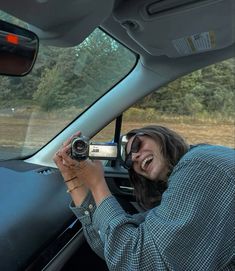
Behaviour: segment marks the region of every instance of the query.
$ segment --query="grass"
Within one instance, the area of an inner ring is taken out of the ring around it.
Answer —
[[[125,112],[122,130],[124,133],[134,128],[152,124],[157,124],[169,127],[179,133],[191,144],[202,143],[206,143],[230,146],[234,148],[235,146],[235,131],[234,120],[231,118],[220,118],[200,116],[189,117],[185,116],[171,116],[163,115],[151,110],[132,109]],[[5,147],[10,146],[19,147],[40,148],[66,126],[70,122],[71,118],[70,112],[67,116],[65,112],[48,113],[34,112],[17,112],[17,114],[7,115],[0,115],[0,145]],[[114,124],[112,123],[100,132],[94,139],[98,141],[104,141],[109,140],[113,137],[114,131]]]
[[[180,134],[191,144],[206,143],[220,145],[224,145],[229,146],[235,148],[235,130],[234,125],[230,124],[203,124],[203,125],[195,123],[182,123],[170,122],[168,119],[167,123],[161,121],[157,122],[158,125],[162,125],[174,130]],[[133,122],[134,123],[127,123],[124,128],[125,130],[129,130],[133,128],[138,127],[137,123]],[[143,123],[143,126],[148,125],[157,124],[155,123],[150,122],[146,123]]]

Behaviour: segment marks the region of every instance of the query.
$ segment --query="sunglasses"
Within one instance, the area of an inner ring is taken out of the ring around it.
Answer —
[[[140,149],[142,144],[142,139],[141,141],[140,137],[146,134],[142,133],[139,133],[135,135],[134,134],[134,138],[131,144],[130,150],[128,154],[127,152],[127,148],[128,140],[126,140],[122,141],[122,146],[124,147],[122,155],[123,166],[128,170],[130,170],[133,164],[132,158],[132,154],[134,153],[138,153]]]

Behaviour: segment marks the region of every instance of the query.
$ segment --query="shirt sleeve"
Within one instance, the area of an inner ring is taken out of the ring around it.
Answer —
[[[90,246],[94,252],[102,258],[104,259],[104,244],[100,237],[101,232],[94,227],[93,218],[94,213],[96,209],[96,205],[92,196],[90,192],[89,192],[82,204],[79,206],[75,206],[73,202],[71,202],[70,207],[72,211],[82,224],[85,237]],[[144,221],[144,220],[148,212],[149,211],[145,212],[139,213],[133,215],[138,222]]]
[[[94,227],[93,222],[93,215],[95,211],[96,207],[96,205],[92,196],[90,192],[89,192],[82,204],[79,206],[75,206],[73,202],[71,202],[70,207],[72,211],[82,224],[84,234],[87,241],[90,246],[94,252],[102,258],[104,259],[104,245],[100,238],[100,236],[98,232]]]
[[[199,159],[193,159],[184,161],[177,166],[169,180],[169,186],[163,196],[161,205],[151,210],[143,221],[141,221],[125,213],[114,197],[110,196],[100,203],[94,214],[94,227],[100,232],[100,236],[104,246],[104,255],[108,266],[110,270],[189,270],[234,270],[232,269],[222,269],[231,265],[234,258],[234,246],[235,242],[234,231],[235,214],[234,213],[234,176],[229,175],[226,171],[216,166]]]
[[[106,262],[110,270],[128,270],[132,271],[153,270],[166,270],[166,267],[159,253],[152,237],[145,224],[144,216],[128,215],[122,208],[114,196],[110,196],[101,202],[94,214],[94,226],[100,233],[100,237],[104,244],[104,253]]]

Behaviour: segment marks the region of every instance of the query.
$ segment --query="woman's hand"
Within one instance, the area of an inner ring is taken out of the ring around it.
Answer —
[[[61,173],[68,188],[67,192],[69,192],[70,193],[74,203],[76,206],[81,205],[81,204],[84,200],[88,192],[88,188],[84,185],[82,181],[78,179],[77,174],[76,161],[71,159],[70,156],[70,148],[72,139],[76,136],[78,136],[82,133],[78,132],[67,140],[56,153],[53,158],[53,159]]]
[[[71,182],[67,180],[74,179],[71,181],[74,185],[73,187],[79,186],[71,192],[72,196],[74,200],[73,194],[74,196],[79,189],[81,196],[81,192],[85,190],[86,194],[88,189],[90,189],[95,199],[96,203],[98,203],[105,197],[110,194],[110,192],[105,181],[103,167],[101,162],[96,160],[94,161],[88,159],[81,161],[76,161],[70,157],[71,147],[71,142],[75,136],[79,136],[82,132],[77,132],[76,134],[68,139],[54,156],[54,160],[60,170],[63,177],[70,190],[74,188],[69,187],[70,183]],[[81,184],[84,184],[84,187],[81,187]]]
[[[65,181],[66,181],[76,176],[76,168],[74,167],[76,163],[76,161],[70,158],[70,151],[71,141],[72,141],[74,137],[78,136],[82,133],[81,132],[77,132],[77,133],[64,142],[60,149],[57,151],[53,158],[54,161],[58,167]]]

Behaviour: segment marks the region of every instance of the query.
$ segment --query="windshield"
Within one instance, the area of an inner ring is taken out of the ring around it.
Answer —
[[[0,76],[0,160],[4,160],[17,157],[22,157],[30,155],[37,151],[49,141],[61,130],[114,85],[128,74],[136,62],[136,56],[101,30],[97,28],[84,42],[77,46],[68,48],[59,48],[40,45],[38,57],[35,65],[31,73],[24,77],[14,77]],[[0,12],[0,18],[24,26],[24,24],[17,19]]]

